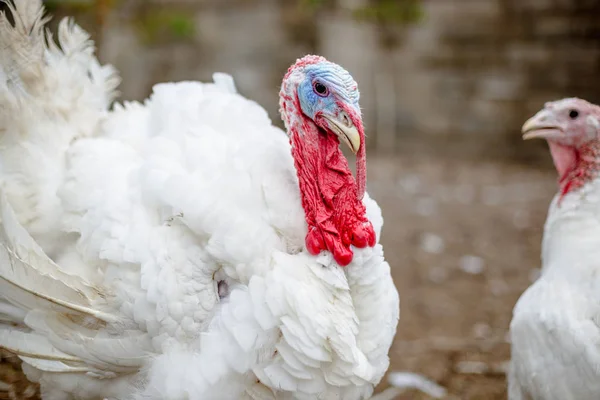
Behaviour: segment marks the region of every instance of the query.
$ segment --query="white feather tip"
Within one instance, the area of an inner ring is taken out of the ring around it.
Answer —
[[[438,399],[446,396],[447,392],[445,388],[419,374],[408,372],[391,372],[388,377],[388,383],[396,388],[408,390],[411,389],[415,389],[421,391],[434,398]]]
[[[213,74],[213,80],[216,85],[221,88],[230,93],[237,93],[237,92],[234,80],[232,76],[228,74],[218,72]]]

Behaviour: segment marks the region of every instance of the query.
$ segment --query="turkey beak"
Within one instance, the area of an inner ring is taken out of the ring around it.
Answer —
[[[356,190],[357,198],[362,200],[366,189],[366,153],[364,129],[360,114],[360,110],[356,111],[340,107],[341,109],[336,116],[322,115],[328,124],[329,130],[337,135],[340,141],[349,146],[351,150],[356,156]],[[354,115],[354,120],[349,116]]]
[[[525,122],[523,126],[522,125],[523,140],[536,139],[534,138],[551,139],[559,138],[562,133],[562,129],[555,120],[554,114],[547,110],[542,110]]]
[[[337,135],[340,141],[345,143],[351,150],[356,155],[361,146],[361,137],[358,130],[346,112],[342,111],[336,117],[324,116],[328,123],[330,130]]]

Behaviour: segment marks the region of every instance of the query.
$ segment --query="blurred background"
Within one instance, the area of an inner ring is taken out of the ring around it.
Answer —
[[[348,69],[358,82],[368,138],[368,189],[383,209],[385,221],[382,241],[401,296],[401,319],[391,355],[391,370],[407,370],[422,373],[448,388],[450,399],[506,399],[505,371],[510,352],[507,333],[513,307],[520,294],[538,277],[541,234],[547,208],[556,188],[556,177],[545,143],[521,143],[520,126],[548,100],[576,96],[600,104],[600,0],[72,0],[46,0],[47,9],[56,17],[71,15],[94,36],[101,62],[114,64],[122,74],[121,99],[142,100],[151,93],[152,84],[162,81],[210,80],[213,72],[226,72],[234,76],[239,92],[265,106],[275,124],[281,125],[277,109],[279,84],[287,68],[298,58],[308,53],[320,54]],[[407,393],[402,399],[427,398],[420,393]]]

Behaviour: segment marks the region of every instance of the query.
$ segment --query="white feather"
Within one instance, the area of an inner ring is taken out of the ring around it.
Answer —
[[[57,360],[40,359],[35,357],[20,356],[21,360],[31,366],[39,370],[44,372],[59,373],[84,373],[93,372],[94,369],[82,364],[76,366],[70,365],[67,363]]]
[[[447,390],[428,379],[418,374],[407,372],[392,372],[388,378],[388,382],[394,387],[400,389],[416,389],[421,391],[436,399],[445,397],[447,393]]]
[[[524,292],[514,308],[510,329],[512,356],[509,374],[509,396],[510,400],[533,399],[557,400],[597,398],[600,394],[600,249],[600,179],[596,179],[578,190],[569,193],[559,202],[558,194],[551,204],[546,222],[542,247],[542,272],[540,278]]]
[[[0,346],[6,350],[19,355],[32,358],[39,358],[48,360],[67,361],[79,361],[81,360],[62,352],[53,347],[47,339],[41,335],[33,333],[28,333],[12,330],[4,329],[0,329]]]
[[[92,317],[107,321],[115,321],[114,316],[90,308],[91,301],[84,293],[92,293],[93,289],[80,279],[63,273],[57,265],[49,259],[16,219],[12,209],[6,200],[5,196],[0,191],[0,213],[3,222],[0,228],[0,285],[3,295],[13,302],[20,304],[29,309],[40,307],[52,310]]]
[[[224,89],[230,93],[233,94],[237,93],[234,80],[233,79],[230,75],[222,73],[214,73],[213,75],[213,79],[216,85]]]
[[[12,304],[5,299],[0,296],[0,323],[17,324],[23,324],[27,312],[21,308]]]

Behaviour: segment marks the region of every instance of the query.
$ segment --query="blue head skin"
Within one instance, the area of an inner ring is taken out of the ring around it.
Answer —
[[[314,55],[306,55],[290,67],[283,80],[280,95],[280,112],[287,129],[290,138],[298,137],[302,138],[310,124],[314,124],[320,132],[329,138],[333,137],[349,146],[356,155],[356,192],[358,199],[362,199],[364,195],[366,186],[366,153],[364,129],[359,104],[359,93],[356,82],[348,72],[337,64],[328,61],[322,57]]]
[[[357,153],[361,145],[361,138],[357,128],[362,129],[359,103],[359,93],[356,82],[348,72],[336,64],[325,61],[308,65],[304,69],[305,77],[298,86],[297,92],[302,112],[320,127],[335,134],[350,147],[353,152]]]

